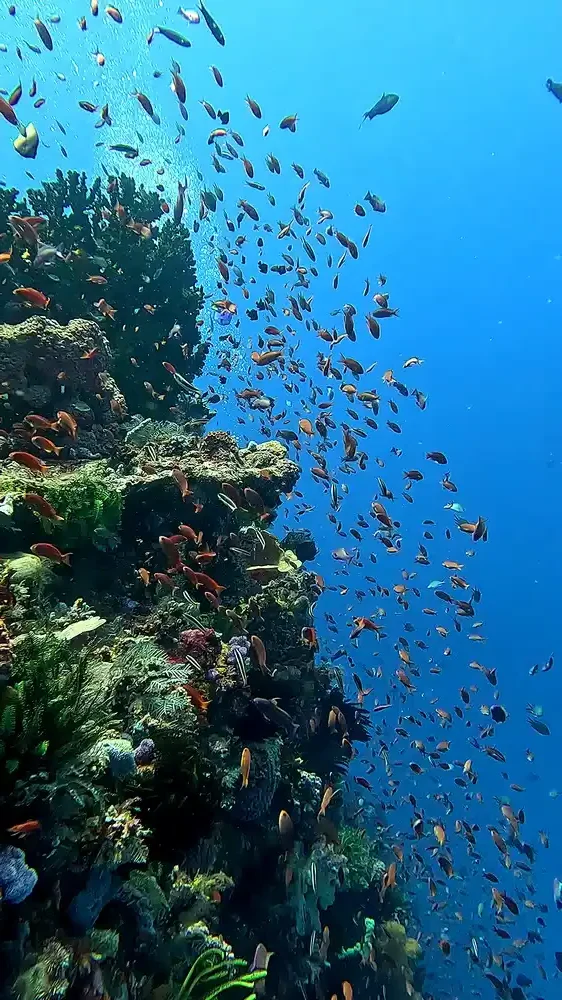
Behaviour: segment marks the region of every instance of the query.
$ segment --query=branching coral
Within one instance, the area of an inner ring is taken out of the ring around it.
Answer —
[[[42,189],[30,190],[25,201],[15,206],[19,214],[40,216],[48,220],[41,228],[41,241],[64,248],[60,258],[47,273],[24,256],[25,245],[16,240],[11,262],[18,285],[32,285],[55,299],[62,321],[79,316],[93,316],[99,321],[111,343],[114,354],[113,371],[132,412],[167,413],[169,402],[151,398],[142,385],[148,378],[166,397],[170,380],[164,380],[161,359],[168,360],[190,378],[200,370],[206,351],[198,349],[199,333],[196,320],[202,297],[196,286],[193,254],[187,227],[163,219],[160,197],[127,177],[112,178],[107,191],[98,177],[89,188],[85,174],[57,171],[55,180],[44,182]],[[100,298],[100,288],[86,279],[101,273],[107,279],[106,299],[116,310],[115,321],[100,314],[93,303]],[[5,281],[0,287],[0,309],[13,320],[22,310],[12,297],[13,282]],[[0,230],[6,232],[8,215],[14,210],[14,193],[4,192],[0,206]],[[167,339],[168,331],[178,323],[181,337]],[[145,228],[141,234],[129,223],[142,223]],[[143,367],[131,366],[131,355],[139,359]],[[165,340],[165,350],[157,352],[156,345]],[[188,345],[189,351],[182,353],[180,344]],[[52,274],[59,280],[53,291]],[[145,302],[155,308],[146,310],[141,307]]]

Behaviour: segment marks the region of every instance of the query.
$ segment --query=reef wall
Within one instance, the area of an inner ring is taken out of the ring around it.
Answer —
[[[420,944],[405,931],[409,916],[395,881],[396,861],[373,811],[358,804],[345,782],[350,762],[371,736],[367,712],[345,698],[340,668],[318,660],[313,610],[325,584],[307,565],[317,552],[309,534],[296,531],[279,540],[272,531],[277,509],[300,475],[282,444],[272,441],[243,448],[225,431],[206,432],[187,398],[169,420],[147,407],[126,338],[117,345],[110,316],[94,322],[66,285],[57,292],[57,321],[40,314],[0,325],[0,354],[5,393],[0,446],[0,994],[31,1000],[60,997],[213,997],[227,989],[287,998],[330,995],[351,980],[357,997],[383,995],[390,1000],[420,996]],[[86,255],[103,247],[112,263],[121,252],[139,253],[138,270],[172,266],[180,236],[191,261],[187,235],[163,225],[154,254],[95,185],[71,173],[31,197],[27,208],[3,191],[4,212],[48,214],[52,245],[64,242],[68,226],[80,226]],[[126,218],[150,222],[158,203],[124,177],[116,182]],[[175,305],[158,318],[158,334],[178,319]],[[200,299],[192,282],[187,309],[194,323]],[[14,266],[28,267],[23,236],[17,243]],[[100,233],[86,209],[100,202]],[[129,294],[124,287],[114,306],[126,313]]]

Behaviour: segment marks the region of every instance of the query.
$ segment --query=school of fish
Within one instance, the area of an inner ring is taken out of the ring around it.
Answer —
[[[164,141],[180,144],[189,114],[209,117],[208,147],[200,152],[200,190],[142,157],[142,136],[122,133],[101,82],[95,102],[80,94],[76,103],[97,130],[112,130],[104,152],[118,154],[144,170],[152,165],[171,195],[161,211],[207,237],[216,264],[215,285],[205,289],[213,343],[204,388],[197,388],[165,362],[177,389],[226,406],[235,400],[240,438],[278,438],[301,464],[308,489],[285,496],[284,518],[293,526],[312,522],[331,547],[332,574],[318,575],[317,629],[304,629],[302,638],[326,661],[343,662],[345,690],[372,719],[374,736],[368,756],[354,755],[347,790],[357,801],[357,816],[375,806],[395,852],[380,891],[398,884],[424,915],[421,943],[436,954],[426,983],[433,989],[444,963],[452,985],[468,974],[471,996],[487,995],[478,972],[502,1000],[537,1000],[543,983],[562,973],[562,948],[551,957],[542,947],[547,917],[562,909],[562,882],[553,877],[553,898],[542,898],[534,882],[534,862],[549,846],[548,831],[526,839],[525,787],[516,780],[534,750],[508,765],[501,730],[510,720],[501,702],[500,671],[470,650],[486,643],[474,557],[489,535],[483,512],[462,507],[462,491],[437,440],[421,449],[411,431],[416,411],[425,411],[429,401],[418,381],[422,357],[397,355],[393,368],[378,369],[377,347],[388,331],[397,339],[401,319],[390,293],[391,280],[375,266],[370,234],[378,233],[387,206],[379,194],[357,192],[346,218],[337,218],[330,206],[330,177],[316,164],[298,163],[299,115],[292,110],[272,124],[258,94],[237,100],[230,110],[218,110],[227,91],[221,66],[213,65],[207,81],[190,80],[190,92],[205,91],[198,100],[189,99],[182,68],[174,57],[168,76],[177,104],[177,135]],[[159,541],[167,566],[159,573],[136,569],[146,587],[189,587],[219,608],[223,588],[202,569],[216,557],[187,523]],[[17,112],[24,90],[42,108],[28,52],[16,46],[18,86],[0,96],[3,156],[10,154],[4,129],[12,128],[14,152],[29,160],[41,155],[41,132]],[[39,494],[44,454],[58,458],[63,448],[48,435],[76,436],[76,421],[62,409],[53,424],[32,413],[26,418],[34,451],[11,453],[11,459],[37,474],[37,492],[26,494],[26,502],[44,519],[60,516]],[[175,12],[168,25],[154,25],[145,41],[152,54],[162,38],[182,53],[209,31],[220,51],[228,42],[221,28],[204,4]],[[56,60],[58,27],[67,12],[30,20],[28,50]],[[135,15],[93,0],[75,30],[86,33],[90,17],[103,19],[127,33]],[[255,510],[266,523],[269,515],[258,492],[224,485],[223,503]],[[358,123],[376,129],[399,102],[398,95],[384,92]],[[71,556],[38,539],[31,551],[72,571]],[[529,736],[548,737],[551,732],[540,705],[528,705]],[[284,163],[269,147],[283,131],[294,135],[294,160]],[[255,698],[259,711],[291,730],[293,722],[278,704]],[[133,94],[143,113],[159,128],[158,94]],[[31,306],[49,312],[50,300],[32,288],[16,288],[13,293]],[[14,237],[37,241],[38,220],[13,218]],[[107,287],[95,307],[112,320],[111,290],[102,271],[87,280]],[[252,654],[265,673],[268,654],[259,636],[251,636]],[[244,747],[239,769],[244,788],[252,781],[251,753]],[[229,172],[240,190],[230,202],[216,179]],[[441,509],[432,515],[423,507],[436,488],[442,491]],[[192,544],[198,570],[183,563],[178,545]],[[325,817],[336,791],[328,785],[319,804],[319,817]],[[280,837],[291,838],[292,818],[283,810],[279,818]],[[172,473],[185,500],[192,496],[181,468]],[[552,656],[530,668],[530,676],[553,669]],[[194,687],[187,694],[204,714],[208,703]],[[339,282],[357,289],[353,302],[342,301]],[[453,698],[439,683],[454,674],[457,693]],[[141,238],[152,239],[151,228],[129,219]],[[277,182],[284,196],[292,190],[291,204],[278,204]],[[154,79],[166,76],[164,49]],[[330,728],[339,726],[338,710],[331,709]],[[370,504],[356,504],[366,490],[372,493]],[[351,983],[341,984],[346,1000],[353,996]],[[96,64],[102,69],[107,57],[95,51]],[[494,795],[481,793],[481,775]],[[147,382],[147,392],[167,398]]]

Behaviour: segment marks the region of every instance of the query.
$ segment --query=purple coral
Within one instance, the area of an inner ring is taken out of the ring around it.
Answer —
[[[235,668],[241,682],[245,685],[247,681],[247,670],[249,666],[249,660],[250,642],[247,636],[235,636],[230,639],[228,644],[229,648],[226,658],[227,664]]]
[[[220,649],[220,642],[214,630],[209,628],[201,628],[199,629],[188,629],[183,631],[179,637],[180,651],[183,655],[189,655],[199,663],[203,668],[210,669],[217,659]]]
[[[149,738],[144,738],[134,750],[134,756],[137,767],[147,766],[153,763],[156,755],[156,749],[154,741]]]
[[[30,895],[38,879],[37,872],[27,865],[24,851],[14,846],[6,846],[0,852],[0,894],[3,900],[8,903],[19,904]]]

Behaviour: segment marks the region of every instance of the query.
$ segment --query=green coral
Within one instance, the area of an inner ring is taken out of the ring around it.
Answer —
[[[226,956],[222,948],[210,948],[199,955],[191,967],[176,996],[177,1000],[212,1000],[227,993],[235,994],[242,1000],[256,1000],[255,984],[267,977],[266,970],[257,970],[243,973],[238,971],[248,966],[244,960]]]
[[[283,549],[276,538],[269,532],[259,531],[259,541],[254,542],[254,556],[251,560],[251,565],[246,567],[246,571],[255,579],[261,582],[266,582],[281,575],[298,572],[302,564],[293,551],[289,549]]]
[[[234,883],[233,879],[225,873],[220,872],[198,872],[193,876],[188,878],[188,883],[193,893],[204,897],[209,898],[216,892],[223,892],[228,889],[233,887]]]
[[[376,924],[374,919],[369,917],[365,917],[364,924],[364,933],[363,938],[352,946],[344,949],[338,954],[338,958],[342,959],[358,957],[362,959],[363,963],[367,963],[369,959],[375,936],[375,930]]]
[[[72,949],[56,940],[49,940],[44,946],[35,963],[24,973],[20,976],[15,985],[15,993],[19,1000],[62,1000],[68,992],[74,965]]]
[[[383,949],[387,955],[391,956],[398,967],[405,967],[411,960],[415,960],[421,957],[422,949],[417,939],[407,936],[406,928],[398,921],[391,920],[383,923],[383,930],[388,940],[383,945]]]
[[[386,921],[378,928],[374,919],[366,916],[364,937],[353,946],[342,950],[338,955],[338,959],[360,959],[363,965],[371,965],[385,984],[391,996],[397,1000],[407,1000],[407,998],[420,998],[420,994],[415,991],[413,986],[414,974],[414,963],[421,957],[422,949],[417,939],[408,936],[406,929],[399,921],[394,920]]]
[[[308,937],[314,931],[320,934],[322,927],[319,912],[327,909],[334,904],[336,894],[341,888],[347,877],[346,857],[337,853],[333,846],[321,841],[315,843],[309,855],[304,854],[300,845],[296,845],[291,860],[293,877],[289,890],[289,901],[294,913],[294,923],[297,934],[301,937]]]
[[[42,632],[38,626],[36,631],[21,637],[13,643],[12,684],[4,689],[0,697],[0,715],[1,725],[0,758],[6,772],[21,779],[37,768],[54,775],[69,769],[77,771],[86,767],[87,754],[111,725],[112,717],[109,707],[109,667],[89,655],[87,651],[75,652],[69,643],[56,639],[51,632]],[[0,792],[3,784],[0,770]]]
[[[384,862],[378,856],[378,844],[368,836],[364,830],[343,826],[339,832],[340,849],[347,859],[348,877],[348,888],[357,891],[363,890],[374,884],[379,884],[386,869]]]
[[[104,536],[113,535],[119,531],[122,508],[122,500],[116,476],[104,462],[90,463],[86,466],[69,472],[59,472],[46,478],[41,487],[42,494],[65,521],[56,523],[54,530],[54,538],[64,538],[65,544],[71,545],[86,541],[99,542]]]
[[[40,600],[46,591],[55,581],[55,575],[48,561],[30,553],[20,553],[6,560],[0,567],[0,583],[10,581],[10,586],[21,587],[28,594]]]
[[[111,929],[99,929],[95,928],[92,932],[90,938],[90,944],[92,953],[94,957],[101,961],[111,958],[116,958],[119,948],[120,940],[120,936],[118,931]]]
[[[119,529],[122,511],[122,496],[118,487],[119,479],[106,462],[91,462],[84,466],[68,471],[53,469],[40,480],[21,469],[17,472],[6,471],[0,475],[0,497],[9,496],[17,503],[27,491],[39,491],[64,521],[54,523],[41,518],[43,530],[51,532],[55,542],[68,546],[94,542],[103,547],[103,541],[109,536],[115,536]]]

